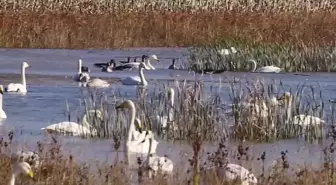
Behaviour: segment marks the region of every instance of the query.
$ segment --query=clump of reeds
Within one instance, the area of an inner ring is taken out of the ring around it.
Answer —
[[[275,43],[256,43],[246,40],[232,40],[228,39],[216,44],[210,44],[203,47],[194,47],[189,49],[190,53],[189,59],[185,66],[186,69],[192,70],[200,73],[208,71],[252,71],[253,65],[250,60],[254,60],[257,64],[257,68],[273,65],[281,68],[283,72],[331,72],[336,70],[336,53],[334,47],[303,46],[298,46]],[[223,49],[230,49],[230,47],[234,47],[237,49],[238,53],[229,53],[229,55],[224,55],[219,52]]]

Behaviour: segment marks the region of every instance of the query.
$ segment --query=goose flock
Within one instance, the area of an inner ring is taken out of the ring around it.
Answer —
[[[150,176],[156,175],[159,170],[165,174],[172,175],[174,168],[174,164],[172,160],[166,157],[159,156],[155,153],[159,144],[151,130],[143,130],[140,119],[136,117],[136,109],[133,100],[127,100],[115,107],[117,111],[128,109],[131,111],[131,120],[128,128],[127,139],[125,143],[125,157],[129,168],[134,169],[139,168],[135,154],[141,154],[145,159],[141,166],[148,167],[151,171]],[[101,69],[105,72],[112,72],[118,70],[127,70],[138,69],[138,76],[131,76],[121,80],[122,85],[148,86],[144,74],[144,70],[155,70],[155,67],[151,65],[151,59],[157,62],[161,62],[156,55],[142,55],[140,63],[136,59],[131,63],[131,57],[128,57],[127,61],[121,61],[117,62],[113,59],[106,63],[95,63],[94,66]],[[88,119],[88,116],[97,118],[103,120],[103,113],[99,110],[90,110],[83,115],[80,123],[66,121],[49,125],[40,129],[44,132],[49,133],[54,133],[62,135],[83,136],[97,136],[97,131]],[[99,78],[95,78],[91,79],[89,73],[90,71],[88,67],[84,66],[82,60],[78,59],[78,73],[74,76],[73,80],[80,83],[82,87],[107,88],[112,86],[108,82]],[[7,115],[3,109],[3,98],[4,92],[23,93],[27,93],[26,79],[25,72],[30,66],[27,62],[23,62],[21,66],[21,83],[11,83],[5,88],[0,84],[0,119],[6,119]],[[29,159],[39,160],[39,158],[36,153],[28,151],[19,151],[16,155],[24,160],[13,165],[13,172],[9,184],[14,185],[16,177],[20,174],[24,174],[30,177],[34,177],[30,164],[26,162]],[[177,130],[174,120],[174,97],[175,93],[173,88],[168,88],[167,93],[169,100],[169,108],[168,115],[158,115],[154,118],[153,125],[153,129],[161,129],[165,131],[167,127],[172,126],[173,130]],[[236,164],[229,164],[224,168],[228,171],[224,175],[229,179],[233,180],[238,178],[242,181],[242,185],[253,184],[257,184],[257,178],[248,170],[241,166]],[[274,66],[266,66],[256,70],[256,63],[253,59],[252,62],[254,65],[253,71],[260,72],[279,72],[281,69]],[[303,115],[294,116],[294,121],[298,124],[308,124],[308,121],[302,121]],[[290,105],[292,97],[289,93],[286,93],[280,98]],[[311,116],[306,120],[313,120],[318,124],[325,122],[319,118]],[[225,55],[238,52],[232,47],[231,51],[222,49],[221,53]],[[168,68],[174,70],[178,68],[175,65],[175,59],[172,59],[172,65]],[[278,99],[273,97],[271,100],[274,104],[277,104]]]

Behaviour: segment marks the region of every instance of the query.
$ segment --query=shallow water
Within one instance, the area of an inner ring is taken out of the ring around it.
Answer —
[[[19,148],[24,147],[34,150],[37,141],[50,141],[50,137],[42,135],[40,128],[50,124],[67,120],[66,114],[66,101],[69,105],[73,120],[76,121],[75,117],[83,114],[77,108],[80,104],[84,89],[78,87],[78,83],[71,79],[76,72],[78,58],[83,59],[83,64],[91,69],[90,76],[95,77],[100,77],[113,83],[113,87],[106,90],[105,94],[111,94],[116,91],[128,98],[136,98],[135,87],[122,85],[118,80],[133,75],[137,75],[137,71],[127,71],[108,73],[100,72],[99,68],[94,68],[92,64],[96,62],[105,62],[112,58],[125,57],[120,59],[126,60],[126,56],[140,56],[144,54],[155,54],[162,60],[158,63],[152,61],[152,65],[158,70],[152,71],[145,71],[145,75],[149,83],[148,90],[152,92],[157,85],[166,84],[170,86],[174,86],[173,80],[182,80],[186,79],[191,81],[196,79],[203,80],[207,90],[219,88],[221,93],[229,102],[230,85],[227,81],[235,79],[243,83],[248,79],[263,79],[267,84],[283,82],[283,91],[291,88],[295,90],[299,84],[313,85],[323,92],[323,101],[329,108],[329,99],[335,98],[336,82],[334,73],[307,73],[299,75],[292,73],[268,74],[228,72],[218,75],[201,75],[191,72],[178,70],[174,71],[167,69],[171,62],[171,57],[178,57],[184,61],[187,50],[180,48],[144,48],[142,49],[106,50],[52,50],[30,49],[0,49],[0,84],[6,85],[12,82],[20,82],[20,70],[21,62],[26,61],[32,66],[27,71],[28,94],[24,96],[5,93],[4,98],[4,109],[9,117],[2,122],[1,134],[5,136],[9,130],[15,129],[15,144],[12,149],[14,151]],[[257,159],[265,150],[267,153],[266,166],[270,165],[275,159],[279,158],[281,151],[288,150],[289,161],[293,164],[310,164],[317,165],[321,164],[322,155],[321,149],[328,144],[309,144],[301,140],[288,140],[267,144],[250,144],[250,153]],[[58,140],[62,145],[63,150],[73,154],[81,161],[98,161],[111,163],[116,156],[112,140],[91,140],[69,137],[58,136]],[[162,155],[166,154],[173,159],[175,163],[181,163],[180,160],[186,162],[185,153],[192,154],[188,144],[162,142],[158,145],[158,153]],[[243,166],[256,168],[256,173],[260,172],[261,162],[255,159]],[[204,151],[216,149],[217,145],[207,143]],[[228,147],[236,152],[237,143],[229,142]],[[324,117],[327,121],[328,114]],[[26,146],[22,146],[22,140]],[[121,151],[119,156],[123,156]],[[235,162],[231,156],[231,161]]]

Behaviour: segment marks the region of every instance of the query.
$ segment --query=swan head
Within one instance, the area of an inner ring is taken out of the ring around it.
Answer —
[[[0,85],[0,94],[2,94],[3,96],[4,90],[3,85]]]
[[[236,48],[232,47],[230,47],[232,53],[237,53],[237,52]]]
[[[140,69],[150,70],[152,68],[150,68],[144,63],[140,63],[139,68]]]
[[[16,175],[22,174],[26,175],[31,178],[35,177],[34,176],[34,174],[30,165],[26,162],[21,162],[17,164],[16,164],[13,169],[13,173]]]
[[[82,72],[90,72],[90,69],[88,67],[84,66],[82,66],[81,69]]]
[[[154,54],[150,56],[152,58],[158,62],[160,62],[160,61],[156,55]]]
[[[288,103],[292,100],[292,96],[291,93],[286,91],[280,98],[278,98],[279,101],[283,101],[283,100],[287,103]]]
[[[135,106],[133,102],[134,101],[128,100],[125,101],[117,106],[116,109],[121,109],[130,108],[134,108]]]
[[[142,132],[142,128],[140,119],[138,118],[135,119],[135,124],[138,128],[140,132]]]
[[[29,68],[30,66],[27,62],[23,62],[22,65],[23,68]]]

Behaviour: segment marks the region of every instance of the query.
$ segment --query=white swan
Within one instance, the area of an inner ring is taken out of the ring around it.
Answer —
[[[124,85],[134,85],[147,86],[148,84],[148,83],[145,78],[143,72],[144,68],[145,70],[149,70],[149,68],[145,63],[141,63],[139,66],[139,76],[134,76],[128,77],[124,79],[121,80],[121,83]]]
[[[16,159],[20,162],[27,162],[29,164],[33,165],[34,168],[38,168],[39,167],[41,162],[40,159],[40,158],[37,153],[30,151],[17,151],[12,157]]]
[[[12,173],[10,178],[9,185],[15,185],[15,181],[16,177],[20,175],[21,174],[23,174],[31,178],[34,178],[34,174],[32,170],[30,165],[28,163],[24,162],[19,162],[21,163],[18,163],[14,165],[13,165],[12,169]]]
[[[155,70],[155,68],[151,65],[150,60],[150,59],[154,59],[155,61],[159,62],[159,60],[157,56],[156,55],[146,56],[148,55],[143,55],[142,57],[142,61],[140,62],[135,62],[119,65],[114,67],[113,70],[117,70],[134,69],[138,69],[141,63],[145,63],[148,67],[149,69],[147,70]]]
[[[236,48],[232,47],[231,46],[229,51],[229,49],[222,49],[218,51],[220,54],[224,56],[224,55],[228,56],[226,55],[230,55],[230,51],[232,54],[238,53],[237,52]]]
[[[168,98],[170,102],[169,103],[169,107],[168,116],[166,115],[162,116],[158,115],[156,115],[154,124],[153,126],[154,130],[156,130],[160,128],[164,131],[166,131],[168,127],[168,123],[172,123],[170,129],[177,130],[177,128],[174,123],[174,108],[173,110],[174,104],[174,98],[175,92],[173,88],[169,88],[168,91]]]
[[[291,123],[295,125],[299,125],[304,127],[304,128],[310,125],[319,125],[323,123],[325,123],[325,121],[318,117],[316,117],[309,115],[305,115],[303,114],[297,115],[292,118],[292,102],[293,96],[289,93],[291,92],[286,92],[278,99],[281,100],[285,100],[285,104],[287,107],[287,118],[286,122],[287,124]]]
[[[241,185],[245,185],[256,184],[258,183],[257,177],[256,179],[255,175],[245,168],[239,165],[231,163],[230,163],[223,167],[213,167],[203,169],[206,171],[212,170],[216,170],[220,172],[219,174],[229,180],[233,180],[240,179],[241,181]]]
[[[17,83],[11,83],[6,87],[6,91],[9,92],[14,92],[27,93],[26,82],[25,72],[26,68],[30,67],[30,66],[27,62],[23,62],[21,68],[21,75],[22,79],[21,84]]]
[[[174,165],[173,161],[167,157],[162,157],[155,154],[157,153],[151,154],[149,153],[146,160],[143,164],[142,167],[146,166],[147,167],[149,168],[149,177],[151,178],[153,175],[151,172],[155,172],[154,173],[155,176],[158,172],[161,172],[163,174],[171,175],[173,173]],[[150,152],[152,147],[153,141],[155,141],[154,136],[155,135],[149,135],[144,139],[149,140],[149,144],[150,148],[148,152]]]
[[[73,122],[66,121],[50,125],[44,128],[40,129],[43,130],[49,133],[56,133],[65,135],[80,136],[96,136],[97,134],[97,130],[91,126],[90,125],[87,118],[87,114],[84,114],[82,118],[82,124],[80,124]],[[103,120],[103,117],[101,111],[97,110],[89,110],[88,113],[89,113],[89,117],[95,117],[95,115],[98,119]]]
[[[253,66],[252,72],[270,73],[278,73],[282,70],[280,68],[272,65],[270,66],[265,66],[258,69],[257,68],[257,64],[255,60],[251,59],[248,61],[250,62],[254,65]]]
[[[4,110],[3,109],[3,97],[4,89],[2,85],[0,85],[0,119],[6,119],[7,117],[7,116]]]
[[[110,85],[107,81],[97,78],[89,80],[88,79],[86,76],[90,76],[87,74],[88,75],[83,75],[81,72],[80,77],[81,85],[84,87],[101,88],[105,88],[110,87]]]
[[[80,58],[78,61],[78,75],[77,73],[74,77],[74,80],[78,82],[85,81],[91,80],[90,79],[90,77],[88,73],[89,71],[87,67],[87,70],[84,72],[83,70],[82,61]]]
[[[172,60],[172,64],[167,68],[173,70],[174,70],[178,69],[176,65],[175,64],[175,60],[177,59],[173,58]]]
[[[125,109],[123,108],[131,109],[131,122],[129,127],[127,141],[126,139],[125,145],[126,153],[125,151],[125,156],[128,164],[134,167],[138,165],[134,164],[134,160],[131,160],[130,157],[131,154],[141,154],[145,156],[148,155],[149,145],[149,140],[140,141],[138,140],[133,140],[132,137],[135,130],[135,117],[136,111],[134,103],[130,100],[126,100],[118,106],[117,105],[116,109]],[[158,143],[157,141],[153,141],[150,154],[151,153],[155,153]]]

